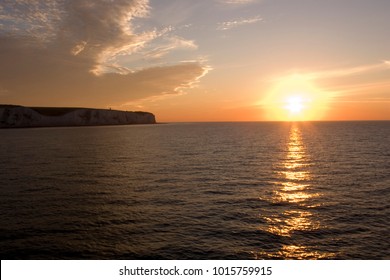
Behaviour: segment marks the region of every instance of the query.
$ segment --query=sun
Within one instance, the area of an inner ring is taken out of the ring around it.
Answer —
[[[320,120],[323,118],[329,103],[329,94],[317,87],[312,80],[309,75],[294,74],[289,76],[283,77],[275,80],[273,86],[269,89],[267,94],[260,103],[268,120],[277,121],[297,121]]]
[[[290,113],[295,114],[301,113],[304,108],[302,97],[298,96],[292,96],[288,98],[286,103],[287,103],[285,107]]]

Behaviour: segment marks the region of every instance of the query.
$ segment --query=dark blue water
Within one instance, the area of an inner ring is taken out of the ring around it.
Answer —
[[[390,259],[390,122],[314,122],[310,123],[205,123],[134,126],[21,129],[0,130],[0,259]]]

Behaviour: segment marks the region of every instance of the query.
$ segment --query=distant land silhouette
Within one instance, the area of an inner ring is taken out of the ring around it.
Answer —
[[[143,124],[155,124],[156,122],[155,116],[151,113],[147,112],[135,112],[106,109],[79,108],[59,107],[27,107],[16,105],[0,105],[0,128],[17,128],[40,127],[73,126],[89,126],[112,125]]]

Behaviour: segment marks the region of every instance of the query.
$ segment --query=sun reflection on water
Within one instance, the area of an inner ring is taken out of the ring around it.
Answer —
[[[319,194],[314,194],[307,191],[310,186],[308,183],[311,178],[310,174],[308,170],[309,164],[307,160],[300,130],[298,126],[294,125],[290,130],[289,141],[287,145],[287,154],[282,166],[282,171],[278,172],[281,178],[280,186],[273,193],[273,198],[274,202],[302,203]]]
[[[275,252],[271,252],[267,254],[267,258],[276,259],[287,259],[285,260],[291,259],[298,260],[319,259],[329,259],[334,258],[335,254],[331,253],[321,252],[320,251],[311,249],[306,246],[288,245],[283,245],[281,249],[279,251]],[[255,258],[262,259],[261,255],[257,254]]]
[[[312,210],[317,206],[312,200],[320,195],[312,190],[310,168],[310,159],[306,153],[300,129],[297,124],[293,124],[290,129],[285,158],[278,168],[277,172],[279,180],[275,184],[275,189],[266,196],[266,199],[274,205],[270,213],[261,216],[265,224],[261,229],[273,234],[284,238],[286,244],[281,244],[277,251],[275,249],[264,252],[257,252],[256,258],[274,258],[297,259],[308,259],[331,258],[332,254],[326,253],[322,253],[312,247],[306,245],[294,238],[294,234],[300,235],[301,237],[314,231],[320,228],[321,224]]]

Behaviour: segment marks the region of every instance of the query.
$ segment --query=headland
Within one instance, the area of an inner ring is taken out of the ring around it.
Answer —
[[[142,112],[138,111],[134,112],[130,111],[123,111],[107,109],[78,108],[62,107],[27,107],[16,105],[0,105],[0,128],[18,128],[41,127],[74,126],[92,126],[115,125],[144,124],[155,124],[156,120],[154,114],[147,112]]]

